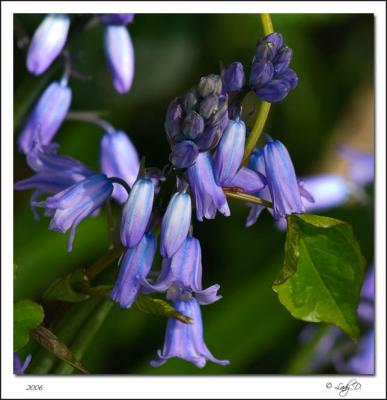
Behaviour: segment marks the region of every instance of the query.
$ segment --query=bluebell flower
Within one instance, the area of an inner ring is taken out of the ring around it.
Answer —
[[[253,59],[249,82],[251,87],[259,98],[268,102],[273,103],[279,102],[287,96],[287,94],[297,86],[298,80],[296,73],[289,67],[292,57],[292,50],[283,43],[283,39],[280,33],[274,32],[264,37],[258,41]]]
[[[192,297],[193,292],[199,304],[210,304],[222,298],[217,293],[220,287],[217,283],[205,289],[202,288],[202,269],[201,248],[198,239],[191,236],[187,236],[175,254],[170,258],[164,258],[161,272],[156,282],[152,284],[144,280],[144,287],[151,292],[155,291],[160,292],[168,291],[167,298],[171,300],[186,300]]]
[[[266,183],[266,179],[264,175],[249,168],[242,166],[236,174],[230,179],[224,182],[222,186],[228,188],[232,188],[248,194],[254,194],[260,192],[265,187]]]
[[[339,149],[339,154],[346,158],[348,162],[348,166],[346,175],[348,179],[358,185],[365,186],[369,184],[374,182],[374,165],[375,161],[374,154],[369,152],[360,151],[346,146],[341,146]]]
[[[51,64],[58,56],[62,50],[66,42],[70,24],[70,17],[66,14],[50,14],[44,18],[44,19],[34,34],[28,49],[26,65],[29,72],[35,75],[39,75],[46,71]]]
[[[142,285],[142,281],[148,274],[151,268],[157,245],[155,237],[150,233],[145,233],[137,245],[130,248],[126,249],[120,261],[120,271],[116,282],[112,290],[111,295],[112,300],[120,304],[121,308],[130,308],[133,303],[141,292]]]
[[[156,367],[162,365],[170,358],[178,357],[192,363],[199,368],[203,368],[208,360],[224,366],[229,364],[229,360],[219,360],[212,355],[204,342],[202,320],[200,307],[195,298],[186,301],[182,301],[178,300],[174,302],[174,307],[180,312],[193,319],[193,324],[185,324],[173,318],[168,319],[165,341],[163,348],[157,352],[159,359],[151,361],[151,366]]]
[[[231,180],[236,174],[241,164],[243,158],[246,134],[246,126],[242,120],[229,120],[228,126],[224,132],[222,138],[217,146],[214,163],[214,171],[216,182],[220,187],[227,181]]]
[[[123,179],[131,188],[136,180],[140,166],[139,156],[135,147],[128,136],[123,131],[116,131],[112,132],[106,132],[103,136],[101,142],[100,159],[101,171],[109,177],[117,177]],[[128,193],[120,184],[114,184],[114,188],[112,196],[116,201],[122,204],[128,199]]]
[[[19,375],[23,374],[30,363],[32,358],[33,357],[29,354],[23,362],[19,355],[15,352],[13,354],[13,373],[17,375]]]
[[[105,27],[104,38],[104,46],[105,56],[112,78],[114,87],[118,93],[124,93],[128,92],[132,85],[134,74],[135,63],[134,54],[134,50],[130,34],[125,26],[115,25],[109,25]]]
[[[350,358],[347,362],[347,365],[345,369],[348,373],[353,373],[363,375],[370,375],[374,374],[375,362],[375,334],[374,329],[370,329],[361,339],[359,343],[359,347],[357,353]]]
[[[245,77],[243,65],[239,62],[233,62],[226,68],[222,75],[222,79],[224,91],[228,93],[235,91],[240,91],[243,87],[245,81]]]
[[[29,165],[36,173],[36,174],[28,178],[16,182],[14,186],[14,190],[35,190],[31,198],[31,202],[37,201],[40,196],[44,194],[55,194],[62,191],[67,188],[80,181],[95,174],[92,170],[77,160],[70,157],[57,154],[57,146],[53,144],[35,148],[34,152],[27,156],[27,161]],[[38,218],[38,216],[33,208],[35,217]]]
[[[172,150],[170,160],[177,168],[186,168],[194,162],[199,152],[204,152],[215,147],[219,142],[228,123],[228,97],[222,87],[222,78],[216,74],[201,78],[200,82],[194,87],[190,89],[184,97],[177,97],[170,104],[168,108],[164,125],[167,135],[168,140]]]
[[[202,221],[204,217],[208,219],[214,219],[218,209],[224,216],[230,216],[230,211],[226,197],[221,187],[216,184],[213,169],[210,152],[204,152],[199,154],[194,165],[190,166],[187,170],[188,178],[189,183],[194,196],[196,208],[196,216],[199,221]]]
[[[71,89],[63,82],[52,82],[46,89],[38,100],[28,118],[25,124],[18,141],[18,146],[20,151],[26,154],[31,153],[37,144],[44,145],[49,144],[61,125],[66,116],[70,106],[72,95]]]
[[[102,174],[98,174],[85,179],[56,194],[56,195],[49,197],[43,202],[35,203],[34,206],[44,207],[52,217],[49,227],[51,230],[64,233],[71,228],[68,244],[68,251],[71,251],[76,228],[81,221],[95,212],[110,196],[113,190],[113,185],[107,177]]]
[[[147,228],[152,209],[154,196],[154,185],[151,179],[147,177],[143,177],[138,179],[133,186],[128,199],[124,207],[122,214],[120,234],[122,244],[129,248],[137,245],[142,238]]]
[[[133,13],[125,13],[127,14],[120,13],[117,13],[113,14],[102,14],[101,19],[103,23],[107,24],[126,25],[133,22],[135,14]]]
[[[191,210],[192,212],[191,198],[189,194],[184,192],[180,193],[178,192],[173,195],[164,214],[161,226],[161,248],[160,246],[161,255],[168,258],[172,257],[181,246],[187,235],[191,224]]]

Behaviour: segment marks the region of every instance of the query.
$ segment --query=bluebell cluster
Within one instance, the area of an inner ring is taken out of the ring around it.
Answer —
[[[25,154],[27,163],[36,174],[15,184],[15,190],[34,190],[31,200],[32,207],[44,207],[46,216],[51,218],[49,229],[62,233],[70,231],[68,250],[72,249],[76,227],[87,217],[97,215],[104,204],[112,199],[123,207],[120,228],[120,240],[125,249],[119,263],[119,273],[111,293],[111,299],[124,308],[130,308],[140,294],[165,293],[176,309],[192,319],[192,324],[185,324],[172,318],[168,322],[164,346],[152,365],[159,366],[172,357],[180,357],[203,368],[207,360],[226,366],[229,361],[216,359],[208,349],[204,341],[200,307],[220,300],[218,283],[203,289],[202,280],[202,250],[199,240],[194,236],[192,223],[193,209],[197,220],[214,219],[218,211],[226,217],[231,213],[224,188],[259,197],[272,205],[269,209],[276,221],[284,220],[288,214],[305,212],[305,207],[302,198],[313,204],[313,196],[298,179],[290,155],[283,143],[266,136],[266,144],[255,149],[249,158],[247,167],[243,161],[248,130],[241,116],[240,104],[234,101],[235,95],[252,90],[263,100],[274,103],[281,100],[296,86],[297,78],[289,66],[292,56],[291,49],[284,45],[281,34],[273,33],[258,41],[247,86],[243,64],[234,61],[218,75],[212,74],[205,76],[183,96],[176,97],[168,106],[164,126],[171,149],[169,168],[145,168],[140,162],[137,150],[127,134],[98,119],[93,121],[104,128],[100,150],[100,171],[94,171],[74,158],[58,154],[59,146],[52,141],[69,112],[72,96],[67,72],[60,81],[51,83],[38,100],[29,115],[19,138],[19,150]],[[114,86],[119,93],[129,91],[134,75],[134,56],[133,47],[126,25],[133,21],[134,14],[105,14],[98,17],[105,26],[104,47]],[[27,57],[27,70],[36,75],[43,73],[59,55],[64,48],[70,25],[70,17],[66,15],[48,15],[38,28],[31,42]],[[161,270],[156,280],[149,277],[159,243],[162,260]],[[246,226],[252,226],[265,206],[247,204],[251,209]],[[165,181],[173,179],[177,182],[172,192],[161,190]],[[319,191],[313,187],[312,193]]]

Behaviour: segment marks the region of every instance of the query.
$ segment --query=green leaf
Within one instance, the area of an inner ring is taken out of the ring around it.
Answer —
[[[359,334],[357,315],[357,309],[360,299],[360,290],[364,278],[365,260],[361,253],[358,243],[354,237],[350,225],[342,221],[326,217],[305,214],[297,215],[293,214],[287,217],[288,227],[285,248],[285,256],[284,265],[273,285],[273,290],[278,293],[279,300],[294,317],[305,321],[316,322],[324,322],[336,325],[353,338],[357,338]]]
[[[60,278],[54,281],[43,294],[43,298],[46,300],[56,300],[70,302],[76,302],[83,301],[89,298],[91,296],[88,294],[79,292],[78,288],[83,286],[88,287],[89,285],[89,281],[85,273],[85,269],[79,269],[63,277],[65,278]]]
[[[17,351],[28,343],[29,339],[29,334],[31,330],[39,325],[43,321],[44,317],[44,312],[42,306],[30,300],[26,299],[27,300],[22,300],[14,304],[14,312],[13,316],[14,322],[14,351]]]
[[[177,311],[174,307],[164,300],[152,298],[144,295],[140,295],[137,299],[135,303],[138,309],[142,312],[149,314],[159,315],[174,318],[184,323],[192,323],[192,319],[184,315]]]
[[[48,329],[40,325],[32,331],[32,335],[36,341],[50,352],[60,359],[68,364],[84,373],[89,373],[76,358],[67,346],[54,334]]]

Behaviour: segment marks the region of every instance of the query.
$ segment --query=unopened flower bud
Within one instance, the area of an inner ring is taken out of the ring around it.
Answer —
[[[212,74],[206,77],[202,77],[198,85],[198,92],[202,97],[206,97],[212,94],[218,95],[221,93],[222,89],[222,85],[221,76]]]
[[[204,127],[205,126],[203,118],[196,112],[195,111],[191,111],[186,117],[183,122],[182,127],[182,131],[185,137],[192,140],[196,139],[197,137],[203,133]]]
[[[217,111],[218,107],[218,96],[214,95],[209,95],[201,101],[198,107],[199,114],[206,119],[208,119],[211,115]]]
[[[228,66],[223,75],[223,84],[227,93],[234,91],[238,91],[241,90],[244,84],[245,78],[244,70],[243,65],[239,62],[233,62]]]

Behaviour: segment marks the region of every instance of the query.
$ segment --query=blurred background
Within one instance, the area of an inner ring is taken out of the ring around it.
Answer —
[[[226,368],[209,362],[202,371],[182,360],[172,359],[157,370],[148,365],[164,342],[165,318],[141,313],[135,308],[124,310],[114,303],[97,333],[91,335],[81,363],[93,374],[230,374],[333,373],[341,371],[330,359],[316,367],[314,363],[320,342],[310,337],[326,337],[331,328],[295,320],[279,302],[271,286],[282,265],[285,233],[277,229],[270,215],[264,212],[252,228],[244,228],[248,210],[241,201],[229,200],[232,211],[231,217],[218,216],[216,220],[200,223],[194,220],[194,230],[202,245],[204,288],[216,282],[221,286],[222,301],[202,307],[205,340],[214,357],[232,361]],[[175,96],[182,95],[204,75],[219,73],[219,63],[242,62],[249,71],[256,41],[263,35],[259,16],[250,14],[230,15],[166,15],[138,14],[129,29],[135,47],[136,69],[134,84],[129,94],[119,95],[114,91],[103,53],[102,25],[79,32],[69,48],[76,56],[76,68],[86,79],[70,79],[73,96],[71,111],[106,111],[104,117],[117,128],[128,133],[141,155],[146,155],[147,165],[162,168],[168,161],[169,149],[163,127],[167,106]],[[345,173],[347,166],[336,150],[338,145],[373,152],[373,23],[373,15],[339,14],[274,14],[272,18],[275,30],[282,33],[286,44],[293,49],[294,58],[291,66],[299,76],[298,87],[282,102],[272,107],[265,131],[284,142],[290,153],[299,176],[321,173]],[[14,259],[18,269],[13,288],[15,299],[30,298],[40,301],[41,294],[53,280],[75,269],[88,267],[106,252],[108,244],[107,221],[105,213],[82,222],[78,228],[72,253],[67,253],[67,236],[47,230],[49,219],[34,220],[29,204],[29,192],[14,192]],[[62,76],[62,67],[58,63],[40,78],[30,76],[25,69],[26,39],[31,36],[44,15],[15,15],[14,83],[15,143],[34,99],[49,82]],[[102,129],[83,122],[65,121],[55,138],[60,145],[60,154],[71,155],[98,171],[99,147]],[[369,265],[373,262],[373,207],[354,201],[337,208],[320,213],[350,222]],[[14,181],[30,177],[32,172],[14,146]],[[32,370],[39,359],[37,345],[32,341],[20,354],[33,354]],[[57,307],[47,306],[47,325],[54,324]],[[118,268],[113,266],[102,280],[113,280]],[[246,104],[247,112],[256,110],[257,101]],[[351,343],[349,353],[355,353],[358,345]],[[374,189],[368,186],[367,193],[371,197]]]

